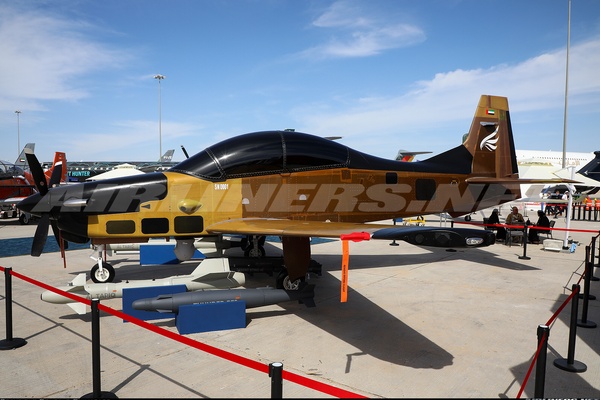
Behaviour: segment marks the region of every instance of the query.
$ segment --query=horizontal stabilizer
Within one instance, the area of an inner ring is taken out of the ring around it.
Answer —
[[[580,181],[568,179],[559,178],[537,179],[521,179],[506,177],[508,178],[482,177],[472,177],[466,179],[466,182],[472,184],[507,184],[511,183],[520,184],[546,184],[572,183],[574,184],[581,183]]]
[[[399,240],[403,240],[411,244],[419,246],[440,247],[450,248],[461,247],[484,247],[495,243],[495,234],[491,231],[483,230],[479,229],[431,227],[416,226],[414,227],[394,227],[381,229],[373,233],[372,239]]]

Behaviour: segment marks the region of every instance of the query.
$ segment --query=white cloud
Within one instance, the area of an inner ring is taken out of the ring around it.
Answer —
[[[326,43],[315,46],[300,53],[301,57],[314,58],[363,57],[376,55],[386,50],[412,45],[426,40],[424,32],[417,26],[388,19],[384,17],[369,16],[365,15],[366,10],[351,1],[344,0],[335,2],[313,22],[313,26],[334,31]]]
[[[335,106],[330,103],[325,111],[320,104],[308,105],[294,110],[294,116],[299,121],[298,125],[303,131],[327,134],[332,132],[343,135],[345,144],[379,155],[390,151],[380,146],[400,132],[412,141],[418,137],[417,132],[440,132],[439,138],[448,138],[446,131],[458,122],[470,119],[481,94],[490,94],[508,97],[511,108],[526,116],[526,112],[533,112],[530,121],[546,122],[550,116],[555,120],[561,119],[564,106],[566,57],[565,49],[558,49],[514,65],[499,65],[488,69],[458,70],[437,74],[430,80],[417,82],[412,91],[396,96],[351,100],[345,97],[339,105],[339,111],[332,110]],[[597,78],[597,73],[600,69],[600,37],[572,46],[570,51],[569,100],[572,105],[577,104],[578,112],[591,112],[600,106],[600,82]],[[422,135],[431,151],[446,150],[444,144],[432,142],[432,136]],[[460,127],[454,135],[458,136],[467,131],[469,126]],[[365,132],[369,132],[368,138],[364,137]]]
[[[31,108],[43,109],[38,101],[49,100],[77,100],[87,96],[87,90],[73,84],[74,79],[93,71],[116,67],[130,57],[125,53],[111,48],[88,38],[86,32],[96,29],[86,23],[32,10],[21,10],[5,5],[0,7],[0,52],[2,59],[0,66],[0,76],[11,78],[0,80],[0,107],[3,108],[9,104],[22,103],[29,101]]]

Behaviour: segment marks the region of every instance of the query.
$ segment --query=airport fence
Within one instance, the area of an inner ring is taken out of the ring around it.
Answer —
[[[283,369],[283,364],[277,362],[265,364],[218,348],[179,334],[137,318],[123,312],[101,304],[99,300],[95,299],[90,300],[61,290],[14,271],[10,268],[0,266],[0,271],[4,271],[6,294],[6,340],[0,340],[0,350],[7,350],[21,347],[27,343],[24,339],[13,337],[12,320],[12,276],[34,285],[56,293],[78,302],[85,304],[92,307],[92,358],[93,392],[85,396],[92,398],[115,398],[113,393],[101,391],[100,383],[100,348],[99,325],[99,311],[103,311],[114,316],[160,335],[209,354],[222,358],[248,368],[267,374],[271,379],[271,398],[281,398],[283,393],[282,382],[286,380],[322,393],[341,398],[367,398],[365,396],[305,377]]]
[[[572,204],[572,210],[571,219],[573,220],[600,221],[600,205],[597,201],[595,205],[583,204]]]

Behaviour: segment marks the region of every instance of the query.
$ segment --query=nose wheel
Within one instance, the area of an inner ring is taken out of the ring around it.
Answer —
[[[98,257],[90,256],[90,258],[94,259],[98,262],[91,268],[90,275],[93,282],[98,283],[105,283],[112,282],[115,277],[115,272],[114,268],[111,264],[104,262],[103,256],[104,246],[105,245],[101,245],[96,248],[98,252]]]
[[[95,264],[92,268],[90,274],[92,281],[96,283],[108,283],[113,281],[115,277],[115,272],[114,267],[107,263],[102,263],[102,266]]]

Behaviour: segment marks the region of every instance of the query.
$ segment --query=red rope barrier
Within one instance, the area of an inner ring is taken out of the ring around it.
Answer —
[[[170,331],[137,318],[99,303],[98,308],[101,310],[153,332],[186,345],[213,355],[255,370],[268,374],[269,372],[269,366],[265,364],[255,361],[195,340]],[[367,398],[365,396],[310,379],[288,371],[282,370],[282,378],[295,383],[326,394],[340,398]],[[16,277],[36,286],[38,286],[87,305],[91,305],[91,300],[61,290],[11,270],[11,275]],[[5,267],[0,266],[0,270],[4,271]]]

